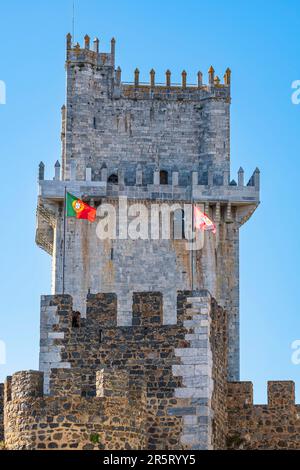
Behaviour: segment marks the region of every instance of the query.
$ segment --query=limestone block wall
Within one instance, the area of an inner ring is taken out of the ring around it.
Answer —
[[[188,290],[192,288],[191,253],[187,248],[186,240],[155,240],[151,239],[147,240],[99,240],[96,231],[96,224],[70,218],[67,221],[65,259],[65,292],[73,296],[74,309],[86,316],[86,292],[115,292],[118,297],[118,310],[117,325],[122,326],[130,326],[132,321],[132,292],[159,291],[163,293],[163,324],[176,324],[176,298],[178,290]],[[203,247],[194,254],[195,263],[194,276],[194,289],[206,288],[218,302],[228,312],[229,322],[229,341],[228,376],[229,380],[239,379],[239,225],[237,221],[225,222],[225,214],[218,226],[217,237],[206,232]],[[61,236],[62,224],[60,219],[56,229],[56,245],[53,261],[54,276],[56,280],[54,293],[62,293],[62,252],[63,248]],[[118,202],[113,199],[105,199],[111,204],[118,209]],[[150,201],[141,201],[148,207],[150,212]],[[207,209],[208,214],[214,218],[215,214],[211,209],[211,215]],[[137,201],[131,200],[129,206]]]
[[[67,94],[66,107],[63,114],[63,171],[64,179],[69,179],[73,170],[77,180],[85,179],[85,169],[88,164],[92,171],[92,179],[99,180],[102,163],[106,163],[110,175],[123,166],[125,180],[131,182],[135,177],[137,163],[143,166],[143,178],[146,183],[152,183],[150,175],[156,166],[170,172],[177,166],[184,170],[181,174],[185,183],[189,180],[191,170],[200,168],[207,175],[208,169],[212,167],[217,171],[216,178],[223,179],[223,172],[229,170],[229,129],[230,79],[223,84],[214,81],[214,72],[209,75],[209,84],[204,86],[199,81],[198,86],[188,87],[184,82],[182,87],[169,85],[156,87],[154,78],[148,86],[141,85],[136,81],[134,85],[122,84],[120,69],[114,70],[113,54],[107,54],[104,62],[101,53],[79,48],[67,47]]]
[[[190,297],[182,295],[185,314],[184,319],[184,325],[186,329],[185,339],[189,342],[189,347],[175,349],[176,356],[180,357],[180,365],[173,365],[173,375],[182,377],[182,386],[175,390],[175,396],[180,397],[190,405],[180,410],[173,409],[171,413],[183,414],[183,433],[180,441],[194,450],[221,449],[226,448],[227,420],[226,398],[227,394],[227,348],[228,330],[226,313],[212,298],[208,291],[197,291]]]
[[[253,405],[253,386],[251,382],[237,382],[228,384],[228,427],[227,446],[231,449],[263,450],[268,449],[276,449],[280,450],[289,449],[300,449],[300,405],[295,405],[295,389],[293,381],[280,381],[276,382],[268,382],[268,404],[264,405]]]

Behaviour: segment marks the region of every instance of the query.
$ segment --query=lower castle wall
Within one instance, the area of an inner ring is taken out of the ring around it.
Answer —
[[[268,382],[268,405],[253,405],[253,391],[251,382],[227,382],[227,350],[228,330],[226,313],[206,291],[177,293],[177,325],[164,325],[161,293],[133,293],[132,326],[117,327],[117,297],[113,294],[88,295],[87,318],[82,318],[72,308],[72,299],[68,296],[52,296],[43,299],[44,315],[41,340],[41,364],[46,372],[19,372],[7,378],[4,391],[4,418],[5,442],[8,449],[147,449],[151,450],[218,449],[300,449],[300,405],[295,405],[294,382]],[[0,385],[0,434],[4,430],[1,415],[4,388]]]
[[[184,379],[182,375],[173,373],[173,367],[182,363],[176,352],[179,349],[189,348],[191,341],[185,336],[188,332],[185,322],[187,318],[184,300],[192,293],[188,292],[178,294],[177,307],[177,325],[163,325],[163,305],[161,293],[133,293],[132,326],[117,327],[117,297],[113,294],[103,294],[89,295],[87,303],[87,318],[82,318],[73,312],[71,298],[67,296],[51,296],[43,299],[42,306],[46,313],[42,320],[41,341],[41,357],[40,366],[45,372],[45,393],[53,395],[60,394],[61,384],[49,379],[51,371],[68,366],[74,373],[80,373],[76,380],[82,396],[91,397],[95,396],[96,371],[101,367],[111,369],[126,370],[133,380],[144,378],[147,389],[147,402],[146,425],[149,449],[171,449],[184,448],[192,443],[181,439],[183,433],[182,426],[184,410],[192,404],[192,396],[183,394],[176,395],[176,391],[182,387]],[[211,302],[211,296],[206,292],[205,307]],[[197,411],[194,405],[195,416],[190,417],[191,421],[197,418]],[[201,383],[195,384],[193,388],[201,389]],[[193,355],[193,346],[188,354]],[[74,326],[74,314],[76,317],[76,326]],[[197,379],[201,382],[202,378],[198,375]],[[73,387],[70,393],[75,393]]]
[[[145,438],[143,434],[142,417],[138,416],[136,405],[132,406],[125,400],[121,398],[97,398],[91,399],[79,398],[45,397],[47,398],[31,399],[6,404],[5,419],[5,441],[7,449],[19,450],[68,449],[89,450],[108,449],[145,449]],[[96,435],[99,442],[92,444],[92,435]]]
[[[295,404],[295,396],[294,383],[290,381],[268,382],[268,405],[253,405],[253,386],[251,382],[237,382],[228,384],[228,425],[227,448],[232,449],[261,450],[266,450],[276,449],[280,450],[287,449],[300,449],[300,406]]]
[[[227,419],[227,389],[228,385],[227,380],[227,367],[228,329],[228,324],[226,311],[219,307],[214,299],[212,299],[211,310],[211,315],[210,340],[212,355],[212,368],[213,390],[211,400],[212,426],[212,437],[211,437],[213,449],[226,449],[226,439],[228,430]]]
[[[4,384],[0,384],[0,442],[3,442],[4,440]]]
[[[53,396],[43,396],[43,392],[40,386],[43,380],[43,373],[33,371],[17,373],[6,383],[5,400],[5,415],[4,419],[6,448],[15,450],[58,449],[96,450],[101,449],[141,449],[146,447],[145,422],[145,413],[146,399],[144,387],[129,387],[127,374],[116,371],[101,371],[103,380],[98,382],[97,392],[99,396],[92,398],[82,398],[79,393],[71,393],[68,384],[75,382],[76,377],[69,371],[60,370],[58,375],[61,382],[60,394]],[[62,395],[65,385],[67,389]]]

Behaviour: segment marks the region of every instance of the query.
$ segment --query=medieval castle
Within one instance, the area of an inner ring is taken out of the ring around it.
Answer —
[[[155,71],[151,70],[149,83],[140,83],[138,68],[134,73],[134,83],[122,83],[121,69],[115,67],[115,40],[111,40],[111,52],[100,52],[97,38],[91,47],[89,36],[85,36],[83,48],[67,35],[67,102],[62,109],[62,160],[55,164],[54,180],[45,180],[44,163],[40,163],[36,243],[52,256],[52,294],[41,298],[40,370],[17,372],[0,387],[0,437],[8,449],[155,449],[159,450],[204,449],[247,449],[300,448],[300,406],[294,404],[294,382],[268,382],[268,405],[253,405],[252,383],[239,381],[239,229],[251,216],[259,204],[260,174],[257,168],[245,185],[244,172],[241,167],[235,180],[230,175],[230,133],[231,71],[227,69],[222,81],[209,68],[207,84],[199,71],[196,84],[188,85],[186,71],[182,71],[182,84],[172,84],[170,71],[166,72],[166,84],[156,84]],[[138,202],[148,205],[156,201],[182,206],[191,200],[202,207],[217,225],[217,234],[206,233],[201,248],[195,252],[193,264],[184,238],[137,240],[110,239],[99,240],[94,225],[87,221],[64,217],[64,195],[66,190],[96,208],[108,202],[116,206],[121,196],[127,197],[129,205]]]

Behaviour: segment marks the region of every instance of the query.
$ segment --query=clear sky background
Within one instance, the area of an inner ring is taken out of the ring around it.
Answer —
[[[123,81],[132,81],[135,67],[139,67],[142,81],[148,81],[150,68],[155,68],[158,81],[164,81],[164,72],[168,67],[172,72],[172,80],[179,82],[182,69],[188,72],[188,82],[196,83],[196,72],[201,69],[207,82],[207,69],[212,64],[221,78],[228,65],[232,70],[231,160],[234,179],[239,167],[243,165],[248,180],[257,165],[261,171],[261,204],[249,222],[241,228],[240,258],[241,278],[241,379],[254,381],[256,402],[266,402],[266,380],[295,379],[298,398],[300,402],[300,367],[291,363],[291,343],[300,337],[299,234],[300,230],[298,197],[300,184],[300,107],[291,103],[291,83],[300,78],[300,0],[251,0],[246,1],[158,0],[147,1],[125,0],[104,1],[96,0],[76,0],[75,40],[83,43],[83,35],[99,36],[101,50],[109,51],[111,37],[116,36],[116,63],[121,66]],[[35,214],[37,194],[37,172],[40,159],[46,163],[46,178],[53,178],[55,161],[60,158],[60,109],[65,97],[65,34],[72,29],[72,0],[32,1],[0,1],[0,79],[7,83],[7,104],[0,107],[1,204],[0,259],[1,304],[0,339],[7,344],[7,365],[0,365],[0,380],[19,369],[38,369],[39,320],[39,295],[50,293],[50,257],[35,246]]]

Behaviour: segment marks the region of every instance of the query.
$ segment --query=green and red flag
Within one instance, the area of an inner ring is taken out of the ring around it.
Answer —
[[[67,192],[66,195],[66,217],[75,217],[78,219],[85,219],[91,221],[89,222],[94,222],[96,218],[96,209],[90,206],[84,202],[80,199]]]

